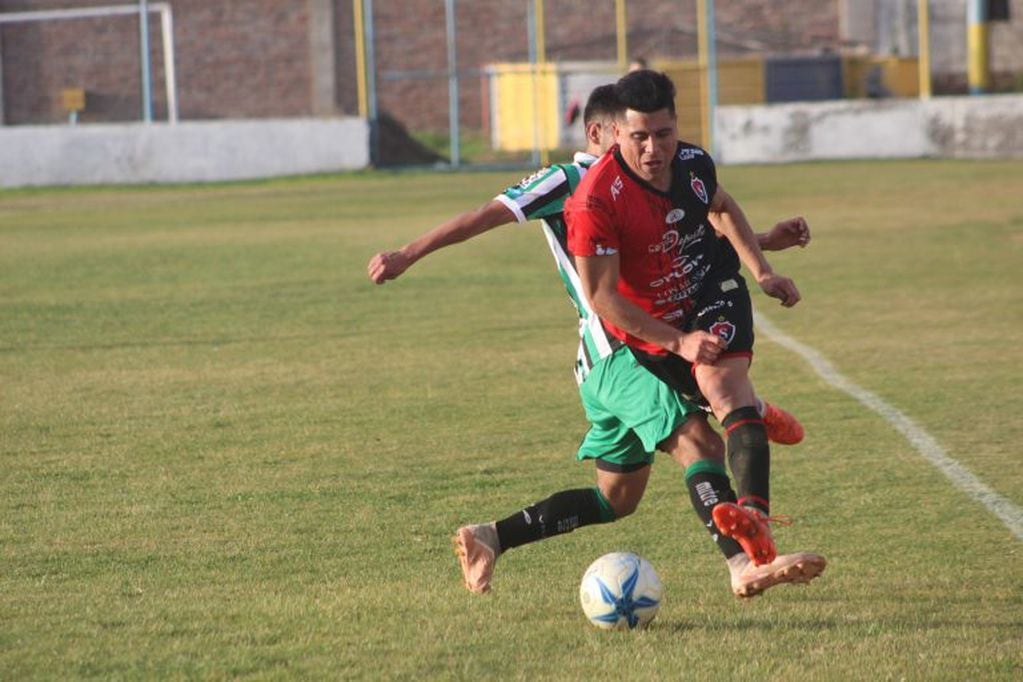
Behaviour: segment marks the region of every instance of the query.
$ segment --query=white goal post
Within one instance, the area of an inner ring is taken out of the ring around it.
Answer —
[[[107,17],[111,16],[136,15],[140,13],[140,5],[125,5],[101,6],[85,8],[47,10],[0,13],[0,25],[25,22]],[[168,123],[178,123],[177,89],[174,63],[173,20],[171,6],[165,2],[149,3],[147,7],[149,13],[158,13],[160,18],[162,36]],[[0,102],[3,101],[1,90]]]

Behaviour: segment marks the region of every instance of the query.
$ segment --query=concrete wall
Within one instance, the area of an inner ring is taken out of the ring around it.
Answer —
[[[996,95],[981,97],[944,97],[927,100],[852,100],[831,102],[722,107],[717,110],[717,159],[724,163],[763,163],[833,159],[943,157],[968,158],[1023,157],[1023,95]]]
[[[233,180],[358,169],[369,166],[368,127],[363,119],[352,118],[193,122],[177,124],[104,124],[69,126],[23,126],[0,128],[0,187],[131,183],[196,182]]]

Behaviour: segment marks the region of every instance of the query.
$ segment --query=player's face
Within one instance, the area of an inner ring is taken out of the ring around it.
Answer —
[[[677,138],[677,119],[666,109],[648,113],[627,109],[623,117],[618,120],[614,126],[615,140],[620,147],[622,157],[633,172],[659,189],[666,190],[670,187],[671,171],[671,162],[676,148]]]

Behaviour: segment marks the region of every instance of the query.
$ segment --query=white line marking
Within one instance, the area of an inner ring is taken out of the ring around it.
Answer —
[[[755,325],[772,341],[799,355],[830,385],[851,396],[886,420],[912,444],[920,454],[950,479],[955,486],[986,507],[1007,526],[1017,539],[1023,540],[1023,511],[1012,502],[989,488],[960,463],[950,457],[936,440],[909,417],[873,393],[857,385],[836,370],[833,365],[814,349],[787,335],[761,314],[754,312]]]

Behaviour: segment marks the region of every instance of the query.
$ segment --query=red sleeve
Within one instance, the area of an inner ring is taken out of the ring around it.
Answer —
[[[591,186],[591,191],[573,195],[565,205],[568,240],[568,248],[573,255],[585,256],[612,255],[620,249],[620,242],[613,209],[606,200],[593,193]]]

